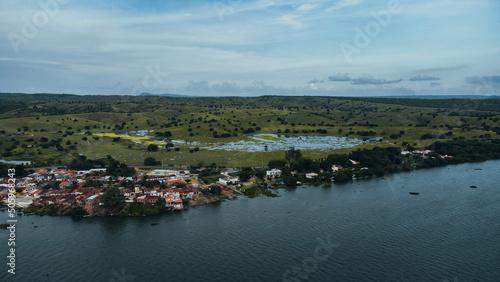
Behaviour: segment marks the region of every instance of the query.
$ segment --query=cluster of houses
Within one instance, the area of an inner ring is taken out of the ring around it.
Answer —
[[[431,150],[414,150],[412,151],[404,150],[400,153],[403,155],[420,155],[424,157],[424,158],[427,157],[428,154],[432,152]],[[441,158],[453,158],[453,156],[447,155],[440,155]]]
[[[55,168],[51,169],[39,169],[25,177],[16,180],[17,199],[16,204],[20,207],[26,207],[30,205],[42,206],[52,204],[67,206],[80,206],[90,213],[98,208],[102,196],[108,187],[118,186],[121,193],[124,197],[126,203],[157,204],[159,200],[163,198],[166,206],[174,210],[180,210],[184,208],[182,199],[191,199],[195,200],[202,196],[202,189],[197,183],[191,183],[193,179],[197,179],[197,175],[193,175],[187,170],[154,170],[146,174],[142,173],[131,177],[114,177],[106,174],[106,169],[72,170]],[[218,184],[224,186],[228,186],[234,189],[241,186],[239,178],[226,173],[221,173]],[[0,178],[0,201],[6,202],[8,198],[8,178]],[[266,170],[266,180],[282,178],[282,171],[278,169]],[[421,155],[425,157],[432,151],[424,150],[407,151],[403,150],[400,154],[407,155]],[[318,177],[318,173],[306,173],[305,178],[312,179]],[[340,171],[343,166],[337,165],[332,165],[332,172]],[[349,159],[352,164],[358,165],[359,162]],[[441,158],[452,158],[452,156],[445,155]]]
[[[188,171],[156,171],[131,177],[115,177],[105,174],[105,169],[94,169],[83,171],[60,169],[40,169],[35,172],[23,178],[16,180],[16,190],[20,192],[17,198],[17,205],[21,207],[32,205],[40,206],[54,204],[65,206],[80,206],[90,213],[99,206],[101,197],[108,187],[118,186],[122,183],[128,183],[127,187],[133,186],[133,188],[120,187],[120,193],[124,195],[125,201],[129,203],[156,204],[160,198],[165,199],[166,206],[176,210],[183,209],[183,198],[197,199],[202,189],[198,184],[192,184],[185,180],[192,177]],[[0,200],[5,201],[8,197],[8,178],[0,178]],[[141,185],[150,181],[153,185]]]

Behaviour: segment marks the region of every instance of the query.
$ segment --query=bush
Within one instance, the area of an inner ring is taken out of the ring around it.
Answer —
[[[146,159],[145,157],[144,164],[146,166],[154,166],[158,165],[159,162],[154,158],[152,157],[147,157]]]
[[[147,150],[150,152],[154,152],[158,151],[158,146],[154,144],[150,144],[149,146],[148,144]]]
[[[87,214],[86,210],[83,208],[79,206],[73,206],[75,207],[71,207],[65,214],[65,215],[72,216],[82,216]]]

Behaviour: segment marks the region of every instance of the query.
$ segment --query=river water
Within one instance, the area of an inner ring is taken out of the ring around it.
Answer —
[[[465,164],[418,171],[329,186],[309,186],[278,190],[281,197],[273,198],[261,197],[250,199],[243,197],[237,200],[192,208],[186,211],[155,217],[125,218],[87,218],[19,216],[16,231],[16,275],[7,274],[8,231],[0,229],[0,254],[2,261],[0,281],[345,281],[500,281],[500,161],[489,161],[484,163]],[[7,222],[6,212],[0,214],[1,223]],[[156,220],[160,225],[151,226]],[[416,191],[421,195],[409,195]]]

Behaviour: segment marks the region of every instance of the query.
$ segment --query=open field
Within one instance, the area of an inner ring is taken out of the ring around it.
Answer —
[[[80,153],[92,159],[109,155],[130,165],[143,165],[144,158],[152,156],[164,165],[210,165],[239,167],[266,165],[271,159],[281,159],[284,155],[283,151],[255,152],[212,150],[204,149],[199,143],[222,143],[256,140],[248,136],[256,134],[274,134],[257,137],[265,141],[280,141],[280,136],[333,136],[377,140],[353,148],[401,145],[426,146],[437,140],[449,140],[454,138],[477,139],[497,139],[500,131],[500,99],[452,99],[448,100],[314,97],[290,97],[268,96],[252,98],[229,97],[225,98],[179,98],[148,96],[87,96],[40,94],[36,95],[15,95],[1,94],[4,102],[0,109],[0,158],[8,160],[29,160],[40,166],[63,165]],[[303,155],[312,158],[322,158],[335,150],[307,150]],[[134,136],[124,137],[125,132],[150,129],[148,136]],[[163,146],[170,143],[171,147],[161,148],[154,152],[148,150],[148,145]],[[348,148],[334,151],[344,152],[354,149]]]

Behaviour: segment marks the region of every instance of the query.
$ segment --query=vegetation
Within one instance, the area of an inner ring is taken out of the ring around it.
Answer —
[[[362,149],[377,147],[403,146],[424,147],[437,141],[444,142],[459,138],[481,141],[497,139],[500,132],[500,99],[431,99],[316,97],[295,97],[267,96],[259,97],[181,98],[150,96],[90,96],[39,94],[35,95],[1,94],[3,103],[0,107],[0,155],[2,159],[32,161],[36,167],[69,165],[73,168],[87,168],[92,165],[108,167],[107,155],[124,165],[142,165],[146,157],[152,157],[166,166],[195,165],[201,162],[209,164],[216,160],[219,167],[256,167],[282,157],[284,152],[232,152],[202,149],[193,142],[213,143],[253,140],[246,135],[261,133],[260,139],[269,140],[280,139],[268,134],[304,136],[311,135],[325,135],[366,139],[376,137],[378,141],[358,147]],[[348,153],[356,148],[325,152],[316,150],[302,151],[303,158],[318,159],[332,153]],[[149,137],[122,134],[136,130],[150,130]],[[113,173],[131,173],[122,167],[111,164]],[[103,160],[104,163],[92,163],[79,157],[80,153],[93,160]],[[172,139],[183,141],[174,143]]]
[[[405,155],[401,154],[401,148],[391,147],[384,148],[378,147],[370,149],[358,149],[347,154],[330,154],[326,158],[315,160],[302,157],[300,151],[293,148],[285,152],[285,161],[274,160],[269,163],[269,167],[278,168],[283,171],[282,180],[286,186],[296,186],[296,182],[313,183],[328,183],[333,179],[337,182],[345,182],[354,178],[359,179],[399,172],[461,163],[484,161],[494,159],[500,159],[500,138],[486,141],[457,139],[443,142],[439,141],[432,144],[426,148],[432,151],[427,154],[411,154]],[[309,172],[316,172],[320,170],[324,171],[312,180],[304,175]],[[331,172],[332,165],[343,167],[337,171]]]
[[[115,206],[119,204],[124,203],[124,197],[120,192],[119,188],[117,187],[109,187],[103,194],[100,200],[101,204],[102,202],[104,206]]]
[[[87,214],[86,210],[83,208],[79,206],[74,206],[65,212],[65,215],[72,216],[83,216]]]
[[[156,215],[164,213],[168,211],[168,210],[165,206],[165,202],[157,201],[159,202],[155,205],[144,204],[136,203],[131,203],[127,205],[119,215],[122,216],[131,216],[152,215]]]
[[[147,166],[152,166],[161,165],[161,162],[157,161],[155,158],[151,157],[148,157],[144,159],[144,165]]]
[[[249,198],[253,198],[258,196],[260,195],[264,195],[270,197],[278,197],[278,195],[277,195],[272,192],[267,188],[256,185],[255,185],[243,190],[244,195],[248,196]]]

